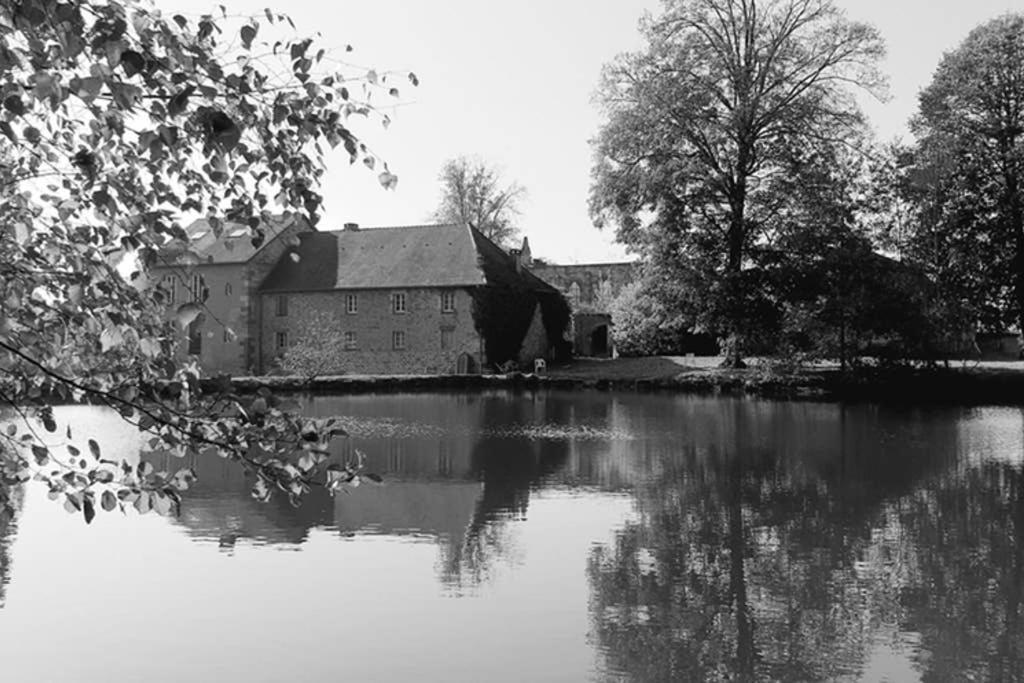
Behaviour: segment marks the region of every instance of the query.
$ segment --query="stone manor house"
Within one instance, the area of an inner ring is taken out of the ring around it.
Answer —
[[[186,249],[163,249],[152,275],[168,296],[172,310],[187,302],[199,302],[203,311],[190,325],[180,353],[196,356],[206,372],[236,375],[274,373],[291,348],[321,350],[325,361],[315,374],[432,374],[476,372],[498,363],[503,349],[519,348],[513,360],[526,369],[538,358],[550,358],[572,333],[578,321],[569,317],[568,298],[579,304],[579,283],[558,268],[581,269],[577,266],[534,265],[526,239],[522,248],[506,252],[468,224],[454,224],[362,229],[353,223],[334,231],[316,231],[301,217],[277,218],[263,224],[264,242],[254,247],[247,227],[227,224],[218,238],[204,219],[187,228],[192,241]],[[576,339],[577,350],[608,355],[606,316],[602,345],[592,349],[588,335]],[[557,288],[536,275],[534,269],[559,282]],[[589,272],[580,271],[578,279],[587,287]],[[626,280],[622,268],[616,283]]]

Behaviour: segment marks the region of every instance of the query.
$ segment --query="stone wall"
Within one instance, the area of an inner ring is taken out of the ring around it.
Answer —
[[[319,346],[325,349],[323,363],[317,374],[442,374],[456,372],[458,356],[464,353],[473,357],[478,368],[481,360],[482,344],[472,317],[472,299],[468,291],[461,289],[447,290],[455,293],[454,312],[442,312],[442,288],[397,290],[354,290],[287,294],[287,315],[278,315],[278,294],[261,295],[260,314],[264,322],[260,342],[262,372],[269,372],[277,367],[284,351],[277,348],[278,334],[283,332],[288,346]],[[406,313],[393,312],[393,297],[396,292],[405,292]],[[357,313],[346,313],[346,294],[357,294]],[[405,349],[394,349],[394,332],[404,332]],[[355,332],[356,348],[345,348],[345,332]]]
[[[609,300],[617,295],[624,285],[632,281],[638,276],[639,268],[638,264],[626,262],[616,263],[569,265],[542,264],[535,261],[528,269],[538,277],[561,291],[574,311],[599,312],[608,312],[602,304],[602,299]]]
[[[260,313],[259,288],[264,280],[288,249],[290,240],[298,234],[312,231],[311,227],[305,219],[297,218],[275,238],[264,246],[247,264],[246,282],[240,303],[242,308],[243,319],[241,323],[245,328],[246,351],[245,355],[247,368],[259,372],[265,371],[260,362],[263,354],[260,344]]]

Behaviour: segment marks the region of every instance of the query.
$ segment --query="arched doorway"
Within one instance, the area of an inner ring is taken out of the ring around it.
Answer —
[[[608,325],[600,325],[591,332],[590,339],[590,348],[592,356],[600,357],[607,356],[609,351],[608,342]]]

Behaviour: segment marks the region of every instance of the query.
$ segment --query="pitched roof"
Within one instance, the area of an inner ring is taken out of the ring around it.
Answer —
[[[341,289],[440,287],[469,286],[523,282],[533,288],[547,288],[546,284],[533,276],[517,274],[511,257],[472,227],[465,224],[443,224],[306,233],[300,236],[300,244],[278,262],[260,288],[264,291],[319,291]]]
[[[258,248],[252,245],[252,230],[243,223],[224,222],[221,235],[216,237],[208,219],[198,219],[185,229],[191,239],[187,248],[173,247],[162,249],[162,255],[169,260],[178,257],[183,253],[190,252],[196,256],[200,264],[210,263],[219,264],[244,263],[249,261],[284,230],[296,222],[306,220],[300,216],[294,215],[289,217],[275,216],[263,221],[260,226],[264,232],[264,239]]]

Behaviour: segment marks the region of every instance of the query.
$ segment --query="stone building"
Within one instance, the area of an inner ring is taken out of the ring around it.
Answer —
[[[433,374],[476,371],[502,361],[500,349],[519,347],[516,359],[521,367],[532,366],[534,358],[548,358],[563,333],[555,323],[560,295],[478,231],[466,224],[455,224],[363,229],[350,223],[343,230],[302,234],[297,245],[288,248],[260,287],[258,308],[259,334],[256,340],[256,371],[262,373],[274,370],[287,354],[313,358],[310,374]]]
[[[304,218],[280,216],[260,224],[265,238],[258,246],[253,244],[251,230],[245,225],[226,223],[220,235],[216,236],[208,220],[198,220],[186,229],[191,239],[187,249],[171,247],[161,250],[151,276],[168,298],[170,311],[175,311],[183,304],[191,302],[199,304],[202,311],[190,325],[181,345],[180,354],[197,356],[201,366],[209,373],[245,374],[255,369],[258,360],[256,344],[260,322],[255,292],[298,234],[313,230]]]
[[[636,279],[639,274],[638,264],[629,262],[565,265],[556,265],[532,258],[528,242],[524,239],[523,248],[513,251],[533,274],[555,287],[566,297],[572,309],[571,333],[574,355],[603,357],[613,355],[614,351],[610,335],[611,319],[609,304],[619,293],[624,285]]]

